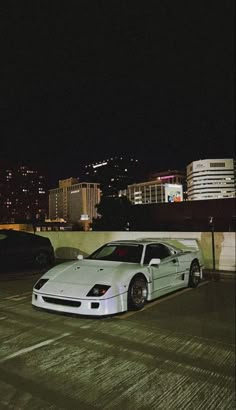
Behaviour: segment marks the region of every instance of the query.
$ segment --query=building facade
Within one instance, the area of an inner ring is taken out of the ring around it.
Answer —
[[[46,176],[39,171],[23,165],[16,167],[11,167],[7,166],[0,170],[0,218],[1,222],[13,223],[16,222],[24,222],[31,221],[40,217],[46,217],[48,212],[48,190]]]
[[[127,195],[129,199],[133,205],[142,204],[148,204],[168,202],[179,202],[183,200],[183,190],[182,185],[178,184],[164,184],[159,181],[161,180],[150,181],[141,183],[133,184],[128,186]]]
[[[59,181],[59,187],[54,189],[49,190],[49,220],[63,220],[69,223],[78,223],[84,220],[90,221],[94,218],[97,217],[96,206],[100,201],[100,188],[98,183],[80,183],[76,178],[70,178],[68,179]]]
[[[206,200],[210,199],[235,198],[235,161],[232,159],[206,159],[204,160],[195,161],[187,165],[187,186],[188,200]]]

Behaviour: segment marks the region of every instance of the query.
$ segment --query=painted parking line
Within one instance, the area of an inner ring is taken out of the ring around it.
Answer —
[[[8,300],[13,301],[11,300],[15,301],[19,301],[25,299],[29,296],[32,295],[32,292],[27,292],[25,293],[19,294],[6,297],[5,299]]]
[[[20,295],[18,294],[16,295],[14,295],[6,297],[5,299],[10,299],[8,300],[13,299],[16,297],[20,297]]]
[[[14,295],[9,296],[8,298],[12,298],[16,297],[27,296],[32,294],[32,291],[28,292],[26,292]]]
[[[15,297],[7,298],[5,299],[10,299],[12,301],[19,301],[23,300],[27,298],[27,296],[23,296],[19,297]]]
[[[121,319],[125,319],[133,315],[144,311],[166,301],[174,298],[185,293],[193,290],[193,288],[186,288],[184,289],[179,291],[175,293],[169,295],[160,299],[158,299],[155,301],[150,302],[150,304],[146,304],[142,310],[134,311],[130,311],[119,316],[120,315],[115,316],[115,318]],[[209,281],[204,281],[197,286],[200,287],[201,287],[209,283]]]
[[[5,357],[0,360],[0,364],[1,363],[5,362],[11,359],[22,355],[37,349],[51,344],[58,340],[59,340],[72,334],[70,333],[63,333],[63,334],[53,339],[49,339],[43,342],[38,343],[32,346],[27,347],[29,348],[24,348],[16,352]]]

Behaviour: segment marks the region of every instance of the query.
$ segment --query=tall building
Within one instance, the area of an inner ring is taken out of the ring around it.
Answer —
[[[85,165],[81,170],[79,179],[85,181],[90,182],[95,182],[100,184],[101,191],[104,196],[117,196],[119,191],[126,189],[128,185],[138,181],[140,177],[140,164],[139,160],[134,158],[118,157],[113,157],[101,161],[88,164]]]
[[[95,217],[97,217],[96,206],[100,201],[100,191],[99,184],[95,183],[80,183],[76,178],[70,178],[59,181],[59,187],[54,189],[49,190],[49,216],[50,220],[57,220],[62,219],[69,223],[78,223],[84,220],[91,220]]]
[[[194,161],[187,166],[187,184],[188,200],[194,200],[216,199],[225,198],[231,198],[235,197],[235,163],[233,159],[206,159],[204,160]]]
[[[5,167],[4,169],[0,169],[0,218],[1,222],[26,222],[38,217],[41,215],[46,216],[48,211],[48,194],[46,177],[40,172],[27,166],[19,166],[17,167]]]
[[[178,202],[183,200],[184,194],[184,188],[186,184],[186,177],[184,172],[179,170],[170,170],[166,171],[155,171],[148,173],[146,182],[140,182],[133,184],[129,185],[127,190],[120,191],[120,195],[126,195],[132,204],[146,204],[168,202]]]
[[[162,184],[159,180],[151,181],[129,185],[127,193],[128,198],[133,205],[140,204],[148,204],[168,202],[179,202],[183,200],[183,192],[182,185],[178,184]]]

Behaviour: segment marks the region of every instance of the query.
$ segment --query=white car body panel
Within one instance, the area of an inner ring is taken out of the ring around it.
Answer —
[[[147,299],[149,301],[177,289],[188,286],[189,276],[189,271],[192,260],[197,259],[202,267],[201,256],[199,249],[184,245],[183,249],[178,249],[165,241],[154,240],[150,241],[145,239],[136,241],[119,241],[113,242],[107,245],[116,244],[122,245],[137,244],[142,244],[145,252],[147,245],[161,243],[171,249],[171,255],[161,260],[159,265],[153,265],[143,264],[144,260],[144,253],[139,263],[133,263],[114,261],[91,259],[87,259],[68,262],[54,267],[44,274],[40,279],[49,279],[40,289],[33,288],[32,305],[39,308],[61,312],[74,314],[100,316],[113,314],[126,311],[128,308],[128,291],[131,280],[137,274],[142,274],[146,279],[148,292]],[[109,288],[103,296],[87,296],[88,292],[97,284],[109,286]]]

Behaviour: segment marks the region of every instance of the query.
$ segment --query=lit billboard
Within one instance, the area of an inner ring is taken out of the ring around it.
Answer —
[[[183,189],[182,185],[176,184],[165,184],[165,202],[179,202],[183,201]]]

